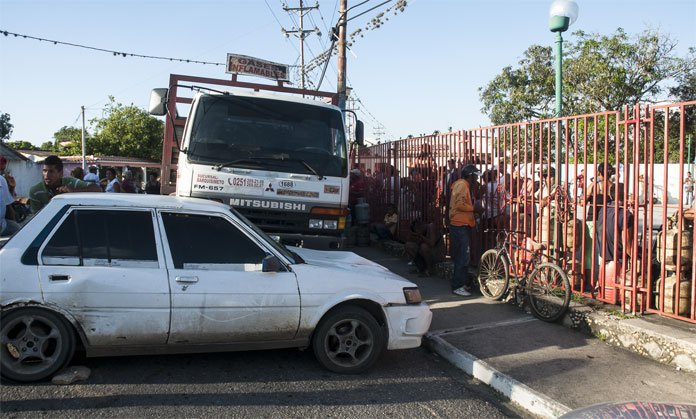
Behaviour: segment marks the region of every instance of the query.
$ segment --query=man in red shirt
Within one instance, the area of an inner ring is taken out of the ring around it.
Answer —
[[[451,254],[454,261],[454,274],[451,280],[452,292],[457,295],[466,297],[471,295],[472,280],[468,272],[470,260],[470,244],[471,232],[476,225],[474,201],[471,188],[481,173],[475,165],[468,165],[462,169],[461,178],[452,185],[452,193],[450,203],[449,218],[450,224],[449,228],[451,241]]]

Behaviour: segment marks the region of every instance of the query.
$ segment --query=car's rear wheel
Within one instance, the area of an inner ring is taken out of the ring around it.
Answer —
[[[49,377],[61,369],[71,358],[74,352],[75,344],[75,337],[69,325],[58,315],[43,309],[31,307],[14,310],[2,315],[0,330],[0,373],[3,377],[14,381],[23,382],[39,381]]]
[[[334,372],[352,374],[363,372],[373,365],[384,350],[386,342],[385,334],[383,329],[369,312],[362,308],[354,306],[345,306],[337,309],[322,320],[315,331],[312,345],[316,357],[324,367]]]

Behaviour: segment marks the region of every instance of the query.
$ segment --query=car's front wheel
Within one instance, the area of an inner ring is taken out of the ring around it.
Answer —
[[[62,368],[70,359],[74,353],[75,336],[68,324],[59,316],[49,311],[38,308],[31,307],[13,310],[1,316],[0,337],[0,373],[5,378],[20,382],[28,382],[42,380],[52,375]]]
[[[384,350],[386,342],[385,334],[383,329],[369,312],[362,308],[354,306],[345,306],[337,309],[322,320],[315,331],[313,342],[313,350],[317,359],[326,368],[334,372],[353,374],[363,372],[373,365]]]

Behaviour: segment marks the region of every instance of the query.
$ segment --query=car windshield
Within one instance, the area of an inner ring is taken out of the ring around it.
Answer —
[[[260,168],[275,171],[343,177],[347,175],[347,159],[346,144],[341,113],[334,109],[302,103],[261,98],[229,95],[203,95],[196,108],[187,151],[189,162],[230,167]]]

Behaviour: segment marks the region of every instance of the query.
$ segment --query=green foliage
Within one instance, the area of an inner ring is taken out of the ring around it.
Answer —
[[[40,147],[39,146],[39,150],[46,151],[55,151],[55,147],[54,143],[50,141],[45,141],[47,142],[42,143]]]
[[[39,148],[35,146],[31,143],[27,141],[22,140],[18,140],[16,141],[9,141],[5,142],[5,145],[15,150],[38,150]]]
[[[0,142],[9,138],[13,130],[13,126],[10,122],[10,115],[7,113],[0,113]]]
[[[164,123],[160,120],[151,116],[145,111],[133,105],[126,106],[115,102],[114,98],[110,96],[110,101],[106,106],[103,118],[96,118],[90,121],[95,128],[96,133],[88,140],[88,153],[98,155],[113,155],[148,159],[157,161],[161,159]]]
[[[55,141],[52,150],[57,152],[61,155],[70,156],[82,154],[82,131],[80,128],[64,126],[54,133],[53,137]]]
[[[605,36],[578,31],[573,34],[574,43],[566,42],[563,63],[564,115],[574,115],[620,109],[622,106],[655,99],[668,90],[665,83],[675,79],[680,85],[668,91],[676,98],[693,94],[694,50],[685,59],[674,55],[676,41],[653,30],[647,30],[632,40],[620,27],[613,35]],[[506,67],[485,87],[479,89],[484,111],[495,125],[534,119],[551,118],[555,109],[555,72],[551,48],[534,45],[527,49],[517,68]]]
[[[514,69],[508,66],[484,88],[479,88],[480,96],[484,106],[481,110],[487,113],[494,125],[533,119],[543,119],[553,116],[554,85],[555,75],[552,63],[552,55],[551,48],[534,45],[525,51],[523,59],[519,61],[520,68]]]

